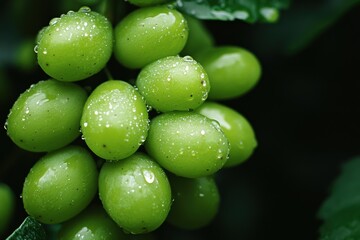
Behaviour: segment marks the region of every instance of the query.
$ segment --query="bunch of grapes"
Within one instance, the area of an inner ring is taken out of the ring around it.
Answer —
[[[162,0],[145,1],[129,0],[136,7],[113,25],[105,15],[84,7],[52,19],[47,26],[39,31],[35,50],[39,66],[50,77],[32,85],[18,97],[10,111],[5,125],[8,135],[15,144],[26,151],[45,153],[30,170],[24,182],[22,193],[23,206],[28,214],[43,224],[61,224],[59,239],[122,239],[153,232],[165,222],[182,229],[199,229],[210,223],[219,211],[220,196],[215,177],[221,169],[237,166],[249,158],[257,146],[256,138],[252,127],[245,117],[220,101],[236,98],[250,91],[257,83],[261,74],[261,66],[256,56],[246,49],[236,46],[216,46],[212,37],[199,20],[181,13],[172,5]],[[128,79],[111,77],[110,61]],[[108,79],[99,82],[91,82],[92,77],[106,71]]]

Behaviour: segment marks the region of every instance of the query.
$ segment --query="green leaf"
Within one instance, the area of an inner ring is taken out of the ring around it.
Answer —
[[[347,162],[343,165],[339,176],[335,180],[332,185],[329,196],[322,204],[318,212],[318,216],[323,222],[323,223],[319,230],[321,240],[341,240],[360,239],[360,155]]]
[[[342,169],[340,174],[334,182],[330,191],[329,197],[325,200],[320,208],[318,213],[318,217],[323,220],[327,220],[328,218],[346,208],[356,206],[360,206],[360,156],[355,158],[354,158],[342,166]]]
[[[327,30],[351,9],[360,3],[360,0],[325,0],[321,1],[311,1],[299,2],[292,4],[290,8],[283,14],[281,20],[269,27],[263,28],[253,36],[259,51],[267,52],[267,54],[286,54],[288,55],[297,54],[308,46],[320,35]],[[266,44],[264,44],[264,39],[266,39]]]
[[[279,10],[289,7],[290,0],[176,0],[175,5],[181,11],[200,19],[209,20],[221,20],[225,21],[242,20],[251,23],[259,21],[266,22],[273,22],[277,21],[279,14]]]
[[[41,224],[38,222],[33,218],[29,216],[23,222],[6,240],[45,240],[46,236],[45,231]]]

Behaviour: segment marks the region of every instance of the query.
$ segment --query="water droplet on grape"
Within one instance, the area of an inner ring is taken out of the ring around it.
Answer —
[[[34,50],[35,53],[38,53],[38,45],[35,45]]]
[[[60,19],[60,18],[55,17],[57,18],[52,18],[49,23],[49,25],[53,25],[57,23]]]
[[[7,130],[8,122],[6,121],[4,125],[4,129]]]
[[[142,173],[144,178],[146,182],[151,183],[153,183],[155,179],[155,176],[153,172],[148,170],[143,170]]]
[[[67,15],[73,15],[75,12],[71,10],[70,9],[67,13]]]
[[[206,134],[205,130],[201,130],[201,133],[200,131],[201,135],[205,135]]]
[[[195,60],[190,56],[184,56],[183,59],[185,62],[192,62]]]
[[[78,12],[87,13],[91,12],[91,8],[87,6],[84,6],[80,8]]]

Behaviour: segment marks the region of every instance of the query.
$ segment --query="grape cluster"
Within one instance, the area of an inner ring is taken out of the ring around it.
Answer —
[[[249,158],[257,146],[256,137],[251,125],[244,116],[220,101],[236,98],[250,91],[257,83],[261,74],[261,66],[256,56],[246,49],[235,46],[218,46],[200,20],[185,15],[163,0],[143,1],[129,0],[136,8],[114,25],[104,15],[83,6],[77,11],[70,11],[50,21],[49,25],[39,31],[35,49],[39,65],[49,78],[33,84],[16,100],[10,111],[5,125],[8,135],[17,146],[28,151],[44,153],[31,169],[24,182],[22,194],[24,208],[29,215],[44,224],[61,224],[59,239],[126,239],[135,235],[153,232],[166,222],[182,229],[198,229],[210,223],[219,211],[220,195],[215,179],[216,173],[223,168],[237,166]],[[120,66],[135,74],[134,79],[115,79],[110,77],[89,89],[81,83],[104,70],[108,71],[107,65],[113,59]],[[88,230],[83,231],[85,225]]]

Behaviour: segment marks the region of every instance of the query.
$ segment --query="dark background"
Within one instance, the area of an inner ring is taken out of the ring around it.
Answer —
[[[165,239],[239,239],[246,240],[277,239],[308,240],[317,239],[321,223],[316,217],[317,211],[327,196],[331,182],[336,178],[342,164],[360,153],[359,143],[360,127],[360,95],[359,58],[360,50],[359,5],[350,8],[324,28],[309,42],[295,51],[286,50],[287,39],[304,37],[308,33],[307,29],[296,28],[296,21],[305,21],[315,15],[306,15],[327,1],[303,1],[302,3],[294,2],[288,10],[283,11],[279,22],[275,24],[209,21],[205,23],[219,45],[238,45],[248,49],[258,56],[263,68],[263,75],[258,85],[249,93],[237,99],[224,101],[247,117],[254,127],[259,145],[254,154],[248,161],[237,167],[221,171],[217,177],[222,200],[218,216],[209,227],[194,232],[186,232],[175,229],[165,224],[158,232]],[[20,38],[32,36],[54,16],[56,8],[45,1],[35,0],[32,5],[43,4],[31,12],[14,19],[6,10],[11,4],[4,4],[0,32],[0,49],[1,61],[0,69],[6,77],[0,79],[7,82],[1,85],[7,91],[2,91],[1,104],[0,123],[4,124],[9,110],[19,94],[32,84],[46,77],[36,65],[34,70],[19,69],[15,61],[4,61],[6,53],[12,58],[11,53],[17,49]],[[9,231],[13,231],[22,221],[26,215],[22,207],[20,196],[23,181],[29,169],[41,154],[28,153],[16,147],[6,135],[3,129],[0,133],[1,152],[0,163],[0,181],[7,183],[13,188],[17,197],[17,210]],[[308,6],[309,11],[300,12]],[[318,2],[316,6],[309,3]]]

